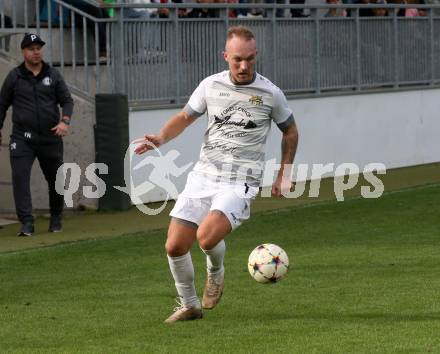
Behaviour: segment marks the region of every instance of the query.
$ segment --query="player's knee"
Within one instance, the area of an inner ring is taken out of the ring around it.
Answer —
[[[204,239],[199,239],[199,246],[204,250],[210,250],[215,247],[216,243],[210,240]]]
[[[167,241],[165,245],[165,249],[168,256],[169,255],[171,257],[178,257],[183,255],[187,253],[188,251],[185,247],[174,242],[171,242]]]
[[[201,248],[205,250],[209,250],[215,247],[216,243],[217,243],[212,234],[207,230],[201,230],[197,232],[197,239]]]

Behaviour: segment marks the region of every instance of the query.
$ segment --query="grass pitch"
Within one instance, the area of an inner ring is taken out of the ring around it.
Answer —
[[[104,239],[74,242],[43,248],[0,254],[0,353],[287,353],[440,353],[440,256],[440,184],[397,192],[389,193],[376,200],[354,199],[341,203],[331,202],[260,212],[227,238],[225,294],[217,308],[205,313],[204,320],[168,325],[161,323],[172,311],[175,293],[164,250],[165,231],[119,235]],[[292,266],[286,279],[276,284],[259,284],[252,280],[247,271],[247,257],[254,247],[263,241],[278,244],[288,252]],[[204,259],[200,250],[194,248],[192,252],[195,265],[198,293],[202,291],[205,276]]]

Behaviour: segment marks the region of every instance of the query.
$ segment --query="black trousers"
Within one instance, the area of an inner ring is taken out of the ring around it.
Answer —
[[[64,204],[64,197],[56,192],[55,186],[57,171],[59,167],[63,164],[63,143],[61,139],[56,142],[48,144],[39,144],[20,139],[15,139],[11,136],[10,147],[10,159],[12,171],[13,192],[17,215],[21,223],[28,222],[33,222],[31,192],[30,187],[31,171],[34,161],[37,158],[48,185],[49,191],[49,203],[51,215],[61,215]]]

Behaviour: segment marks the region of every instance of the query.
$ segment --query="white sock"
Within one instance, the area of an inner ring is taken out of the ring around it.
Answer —
[[[207,258],[207,272],[212,275],[220,275],[224,273],[224,267],[223,262],[225,254],[226,248],[224,240],[221,240],[215,247],[210,250],[206,250],[202,249],[202,251],[206,254]]]
[[[190,252],[178,257],[172,257],[168,256],[168,260],[171,272],[173,277],[175,281],[175,285],[179,296],[181,297],[182,304],[188,307],[195,307],[200,308],[201,306],[200,302],[197,296],[194,281],[194,269],[191,257]]]

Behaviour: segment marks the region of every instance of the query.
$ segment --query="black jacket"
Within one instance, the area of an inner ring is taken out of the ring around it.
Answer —
[[[31,141],[44,143],[54,141],[61,139],[50,130],[59,123],[60,117],[59,104],[62,108],[63,116],[71,117],[73,109],[73,101],[69,91],[60,73],[55,69],[43,62],[43,67],[41,72],[36,76],[25,67],[24,63],[12,70],[6,78],[1,89],[0,96],[0,130],[2,129],[7,110],[12,104],[13,108],[13,112],[12,116],[13,128],[12,137],[19,139],[30,139]]]

